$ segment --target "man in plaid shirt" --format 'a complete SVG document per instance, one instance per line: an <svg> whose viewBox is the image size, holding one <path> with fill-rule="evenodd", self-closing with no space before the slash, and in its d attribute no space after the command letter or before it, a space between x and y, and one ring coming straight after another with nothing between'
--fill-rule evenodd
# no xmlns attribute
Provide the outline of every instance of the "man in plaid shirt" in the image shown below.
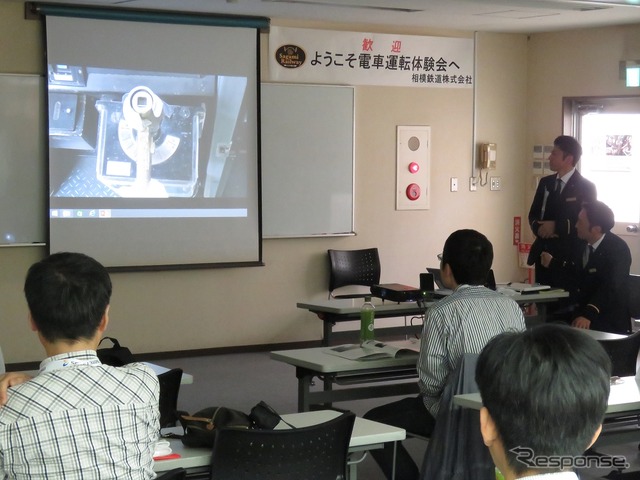
<svg viewBox="0 0 640 480"><path fill-rule="evenodd" d="M28 305L31 328L37 333L47 355L40 365L40 373L32 379L18 374L0 375L0 422L0 479L122 479L139 480L155 478L152 456L159 432L158 379L152 370L142 364L135 363L120 367L104 366L96 356L96 349L109 321L109 305L112 288L107 270L94 259L80 253L57 253L35 264L28 271L24 289Z"/></svg>

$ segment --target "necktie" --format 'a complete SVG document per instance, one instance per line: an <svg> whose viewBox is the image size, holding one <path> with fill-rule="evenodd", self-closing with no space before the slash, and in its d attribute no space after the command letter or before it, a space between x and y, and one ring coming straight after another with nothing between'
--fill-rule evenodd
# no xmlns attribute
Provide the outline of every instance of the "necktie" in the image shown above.
<svg viewBox="0 0 640 480"><path fill-rule="evenodd" d="M563 181L559 178L558 179L557 177L555 190L556 194L560 194L562 190L563 185Z"/></svg>
<svg viewBox="0 0 640 480"><path fill-rule="evenodd" d="M583 257L583 267L587 267L586 266L594 251L593 246L587 244L587 248L585 250Z"/></svg>

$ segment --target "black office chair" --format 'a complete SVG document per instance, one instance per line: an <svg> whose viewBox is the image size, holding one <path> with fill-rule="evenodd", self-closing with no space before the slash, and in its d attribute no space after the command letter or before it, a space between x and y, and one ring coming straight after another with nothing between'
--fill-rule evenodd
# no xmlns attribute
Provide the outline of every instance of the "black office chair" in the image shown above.
<svg viewBox="0 0 640 480"><path fill-rule="evenodd" d="M182 480L186 478L186 469L180 467L168 471L161 474L156 477L156 480Z"/></svg>
<svg viewBox="0 0 640 480"><path fill-rule="evenodd" d="M631 319L631 330L634 331L639 330L636 326L636 320L640 320L640 275L630 274L628 283L629 295L629 301L628 306Z"/></svg>
<svg viewBox="0 0 640 480"><path fill-rule="evenodd" d="M453 397L458 394L477 393L478 389L475 379L475 370L479 354L466 353L455 371L449 376L441 397L439 410L434 429L430 437L420 472L420 480L443 480L458 479L491 480L495 479L495 467L488 450L484 445L480 430L479 411L458 406L453 403Z"/></svg>
<svg viewBox="0 0 640 480"><path fill-rule="evenodd" d="M330 266L329 291L329 298L361 298L371 295L370 291L359 293L341 294L335 295L334 290L347 286L365 286L370 287L380 282L381 268L377 247L368 249L352 250L335 250L329 249L328 254Z"/></svg>
<svg viewBox="0 0 640 480"><path fill-rule="evenodd" d="M612 365L612 376L624 377L625 376L635 376L637 371L638 357L640 350L640 330L622 339L604 340L599 340L599 342L610 357ZM605 418L603 425L602 436L606 436L607 431L614 429L619 432L621 429L637 431L640 425L640 418L636 415L629 415L631 416L617 417L610 419ZM585 454L585 456L601 457L610 457L611 455L601 453L591 447ZM621 469L617 469L616 475L620 474Z"/></svg>
<svg viewBox="0 0 640 480"><path fill-rule="evenodd" d="M622 339L606 340L599 340L600 343L608 354L612 363L612 375L621 377L628 376L635 376L637 369L638 355L640 351L640 330Z"/></svg>
<svg viewBox="0 0 640 480"><path fill-rule="evenodd" d="M160 428L173 427L178 420L177 405L181 380L183 371L179 368L174 368L158 376L160 387L159 399L160 421Z"/></svg>
<svg viewBox="0 0 640 480"><path fill-rule="evenodd" d="M301 428L277 430L251 430L224 428L217 431L211 459L211 478L217 480L279 480L286 479L325 480L346 480L346 467L349 444L355 418L355 413L347 412L334 419L317 425Z"/></svg>

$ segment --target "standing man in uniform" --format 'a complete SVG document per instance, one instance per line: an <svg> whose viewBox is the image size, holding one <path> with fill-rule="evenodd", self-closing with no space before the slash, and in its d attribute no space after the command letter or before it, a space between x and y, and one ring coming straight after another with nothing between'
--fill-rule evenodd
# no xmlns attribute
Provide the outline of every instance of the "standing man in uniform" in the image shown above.
<svg viewBox="0 0 640 480"><path fill-rule="evenodd" d="M544 268L540 262L541 253L545 251L554 256L567 257L585 244L577 237L575 225L583 202L595 201L597 194L595 185L580 174L575 168L582 154L582 148L575 138L563 135L554 139L554 146L549 158L550 169L557 173L541 178L528 214L529 224L536 237L532 246L528 261L529 266L535 264L535 272L536 282L568 290L574 289L572 277L568 277L561 271L554 271Z"/></svg>

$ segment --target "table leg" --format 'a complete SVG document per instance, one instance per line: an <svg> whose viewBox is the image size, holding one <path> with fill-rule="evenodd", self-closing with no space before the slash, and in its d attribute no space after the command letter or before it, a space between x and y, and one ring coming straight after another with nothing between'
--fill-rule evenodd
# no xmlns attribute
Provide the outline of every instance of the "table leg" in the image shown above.
<svg viewBox="0 0 640 480"><path fill-rule="evenodd" d="M547 304L544 302L540 302L536 304L537 314L541 321L541 323L546 323L547 319Z"/></svg>
<svg viewBox="0 0 640 480"><path fill-rule="evenodd" d="M313 375L306 373L305 374L306 370L296 368L296 375L298 379L298 412L305 412L310 410L310 402L309 397L310 391Z"/></svg>
<svg viewBox="0 0 640 480"><path fill-rule="evenodd" d="M393 452L392 471L392 479L390 480L395 480L396 468L396 456L397 446L397 442L393 442Z"/></svg>
<svg viewBox="0 0 640 480"><path fill-rule="evenodd" d="M333 323L330 321L325 320L327 319L323 319L323 335L321 343L321 345L325 347L330 345L330 335L331 337ZM319 315L320 318L324 318L323 317Z"/></svg>

